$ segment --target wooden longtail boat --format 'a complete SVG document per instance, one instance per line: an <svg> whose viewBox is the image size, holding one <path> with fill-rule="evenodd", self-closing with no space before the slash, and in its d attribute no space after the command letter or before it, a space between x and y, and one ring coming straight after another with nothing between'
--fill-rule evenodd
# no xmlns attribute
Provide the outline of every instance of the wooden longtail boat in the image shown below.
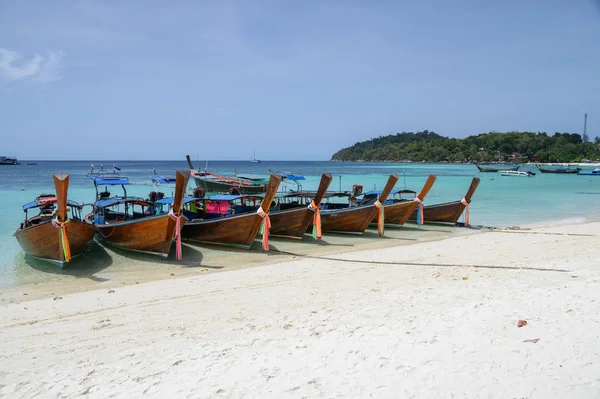
<svg viewBox="0 0 600 399"><path fill-rule="evenodd" d="M176 249L177 259L181 258L180 230L185 221L181 214L181 205L190 174L190 171L176 171L176 185L172 209L167 213L157 209L152 202L138 197L127 196L125 185L130 184L126 177L117 176L94 175L89 176L95 183L97 199L94 205L93 212L86 216L86 221L91 225L95 226L100 240L109 245L123 249L159 255L166 258L170 251L173 241L177 243ZM121 197L110 197L110 193L105 189L104 193L98 191L98 186L120 186L125 194Z"/></svg>
<svg viewBox="0 0 600 399"><path fill-rule="evenodd" d="M254 181L238 178L223 176L211 173L207 171L201 172L195 170L188 154L186 156L187 161L190 168L191 175L194 180L197 187L203 189L208 192L215 192L237 194L253 194L264 193L267 189L267 185L262 183L258 183Z"/></svg>
<svg viewBox="0 0 600 399"><path fill-rule="evenodd" d="M247 249L251 247L262 224L264 219L258 212L268 213L281 181L281 177L277 175L271 175L266 191L259 208L259 212L252 211L239 214L235 214L219 217L202 219L202 218L195 219L193 218L186 223L182 230L182 236L185 241L193 243L221 245ZM224 198L224 201L239 199L244 196L228 196L237 198ZM211 201L211 197L203 201Z"/></svg>
<svg viewBox="0 0 600 399"><path fill-rule="evenodd" d="M483 165L475 164L475 165L479 170L481 172L489 172L510 171L517 171L520 167L519 165L512 167L503 167L499 168L495 167L491 167L488 165Z"/></svg>
<svg viewBox="0 0 600 399"><path fill-rule="evenodd" d="M54 175L54 182L57 196L51 194L39 196L36 200L23 206L25 213L25 220L14 234L17 240L26 253L34 257L62 266L76 256L81 254L93 238L95 233L94 227L82 221L81 214L82 206L72 201L67 200L69 175ZM38 209L40 213L28 219L28 210ZM70 210L71 216L67 216Z"/></svg>
<svg viewBox="0 0 600 399"><path fill-rule="evenodd" d="M578 174L581 170L581 168L577 167L576 168L568 167L547 168L541 167L542 166L536 164L536 166L541 173L563 174Z"/></svg>
<svg viewBox="0 0 600 399"><path fill-rule="evenodd" d="M328 232L362 234L366 229L375 216L379 213L378 202L374 204L351 206L347 205L344 207L336 209L328 209L322 208L321 215L322 231ZM379 203L383 204L399 178L396 174L391 174L388 180L378 199ZM380 235L383 234L383 225L380 225Z"/></svg>
<svg viewBox="0 0 600 399"><path fill-rule="evenodd" d="M430 222L449 223L456 224L458 220L467 206L466 204L470 204L472 197L480 182L480 178L473 178L470 186L465 196L462 200L458 201L437 204L424 206L424 219L425 223ZM417 220L417 209L410 215L410 220ZM470 221L466 214L465 219L465 224L466 226L470 225Z"/></svg>
<svg viewBox="0 0 600 399"><path fill-rule="evenodd" d="M435 175L429 175L420 193L414 197L419 199L419 201L415 199L408 200L401 197L402 194L417 194L413 191L409 190L394 190L389 194L392 196L391 203L387 203L391 201L388 199L384 205L384 218L386 224L392 224L403 225L409 218L417 207L420 201L423 201L436 180ZM377 193L372 191L365 194L365 199ZM377 216L376 215L370 223L377 223ZM394 198L397 194L400 198Z"/></svg>
<svg viewBox="0 0 600 399"><path fill-rule="evenodd" d="M332 175L328 173L322 175L320 183L316 193L306 193L310 195L302 193L291 194L281 199L279 204L280 210L269 213L271 224L270 235L277 237L295 239L301 240L308 227L314 219L316 210L321 202L332 180ZM312 202L315 206L310 206ZM316 232L314 236L319 236ZM289 202L290 198L294 201Z"/></svg>

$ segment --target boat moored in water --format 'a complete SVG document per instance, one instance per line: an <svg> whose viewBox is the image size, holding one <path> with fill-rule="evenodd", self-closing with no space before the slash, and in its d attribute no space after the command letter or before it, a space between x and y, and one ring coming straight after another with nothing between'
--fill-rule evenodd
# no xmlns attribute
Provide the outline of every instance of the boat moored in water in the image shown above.
<svg viewBox="0 0 600 399"><path fill-rule="evenodd" d="M189 155L185 155L190 169L192 179L193 178L197 188L201 188L208 192L212 192L236 194L253 194L264 193L267 189L267 185L262 182L258 182L241 178L231 177L219 175L205 171L203 172L194 170L193 164L191 162Z"/></svg>
<svg viewBox="0 0 600 399"><path fill-rule="evenodd" d="M355 197L356 193L341 193L330 195L325 195L326 201L336 197L349 198L347 203L326 202L321 209L321 227L323 232L363 234L373 219L378 213L381 215L380 209L398 180L397 174L391 174L384 188L374 204L359 205ZM378 219L379 234L383 235L383 228L384 220Z"/></svg>
<svg viewBox="0 0 600 399"><path fill-rule="evenodd" d="M54 175L55 194L44 194L37 197L35 201L24 205L25 220L14 234L20 245L28 255L56 264L62 267L73 258L83 253L96 232L95 228L82 220L82 205L67 199L69 174ZM28 213L35 210L39 213L32 217L28 217Z"/></svg>
<svg viewBox="0 0 600 399"><path fill-rule="evenodd" d="M313 238L321 238L320 209L320 204L332 180L331 174L322 174L319 186L316 192L295 192L278 198L278 207L279 209L270 213L271 224L270 235L277 237L295 239L301 240L309 225L313 224Z"/></svg>
<svg viewBox="0 0 600 399"><path fill-rule="evenodd" d="M545 168L541 166L537 163L536 166L541 173L565 174L578 174L581 170L581 168L577 167L573 168L569 166L565 167L563 166L555 168Z"/></svg>
<svg viewBox="0 0 600 399"><path fill-rule="evenodd" d="M509 176L524 177L528 177L535 176L535 172L525 171L517 171L508 170L504 171L500 171L497 173L499 173L503 176Z"/></svg>
<svg viewBox="0 0 600 399"><path fill-rule="evenodd" d="M488 165L484 165L476 164L475 165L481 173L482 172L489 172L510 171L516 171L520 168L520 164L512 167L501 167L503 168L493 167Z"/></svg>
<svg viewBox="0 0 600 399"><path fill-rule="evenodd" d="M447 223L456 224L461 215L465 212L465 226L470 226L470 211L468 207L475 192L480 182L478 177L473 178L470 186L464 198L458 201L429 205L424 206L424 221L428 222ZM410 220L417 220L417 209L411 215Z"/></svg>
<svg viewBox="0 0 600 399"><path fill-rule="evenodd" d="M85 220L96 228L100 240L109 245L128 250L148 253L167 257L169 253L173 242L176 242L176 258L181 259L181 228L185 221L181 214L181 206L190 173L189 171L176 171L176 185L172 209L168 212L156 206L153 201L127 195L126 187L129 183L129 179L118 174L106 175L88 175L94 183L96 190L96 200L93 205L93 212L87 215ZM109 186L122 186L123 196L111 196L108 190ZM99 186L105 186L104 192L99 191Z"/></svg>
<svg viewBox="0 0 600 399"><path fill-rule="evenodd" d="M422 189L418 194L414 191L405 189L392 190L388 198L384 203L384 218L386 224L402 225L408 220L412 213L424 200L437 178L433 175L429 175ZM375 202L377 195L381 194L381 190L376 190L365 193L362 202L371 203ZM377 215L372 219L372 223L377 223Z"/></svg>
<svg viewBox="0 0 600 399"><path fill-rule="evenodd" d="M271 175L267 188L267 192L263 196L241 195L228 194L208 197L189 202L188 207L184 213L187 220L182 230L182 237L185 241L197 244L208 244L229 246L239 248L250 249L263 222L269 223L268 215L271 205L281 181L281 176ZM264 249L268 249L268 229L266 233L267 240Z"/></svg>

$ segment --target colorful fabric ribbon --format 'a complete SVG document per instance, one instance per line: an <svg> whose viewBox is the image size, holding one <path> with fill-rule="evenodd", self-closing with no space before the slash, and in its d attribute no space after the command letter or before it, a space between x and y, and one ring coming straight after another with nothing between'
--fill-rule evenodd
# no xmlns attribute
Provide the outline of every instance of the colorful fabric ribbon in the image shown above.
<svg viewBox="0 0 600 399"><path fill-rule="evenodd" d="M68 239L66 226L71 222L68 218L64 222L60 222L56 216L52 221L53 226L59 230L59 239L60 243L59 244L62 249L64 262L68 262L71 260L71 256L70 245Z"/></svg>
<svg viewBox="0 0 600 399"><path fill-rule="evenodd" d="M319 206L315 204L314 200L309 204L308 208L314 211L313 225L313 229L312 234L313 239L321 239L322 237L321 220L321 215Z"/></svg>
<svg viewBox="0 0 600 399"><path fill-rule="evenodd" d="M171 209L168 214L170 218L176 222L175 230L176 252L176 259L181 261L182 257L181 234L181 219L182 215L175 215L172 209Z"/></svg>
<svg viewBox="0 0 600 399"><path fill-rule="evenodd" d="M412 200L418 203L417 214L417 222L420 227L423 223L424 225L424 210L422 201L418 196L416 197Z"/></svg>
<svg viewBox="0 0 600 399"><path fill-rule="evenodd" d="M467 198L462 198L460 202L465 206L464 223L465 226L470 226L470 211L469 202L465 199Z"/></svg>
<svg viewBox="0 0 600 399"><path fill-rule="evenodd" d="M263 250L268 251L269 249L269 244L268 240L269 234L269 230L271 226L270 217L269 219L268 213L263 210L262 207L258 207L257 213L263 220L261 227L260 232L262 235L262 242Z"/></svg>
<svg viewBox="0 0 600 399"><path fill-rule="evenodd" d="M378 209L378 219L377 223L378 229L378 235L383 237L384 233L384 206L379 200L375 200L374 206Z"/></svg>

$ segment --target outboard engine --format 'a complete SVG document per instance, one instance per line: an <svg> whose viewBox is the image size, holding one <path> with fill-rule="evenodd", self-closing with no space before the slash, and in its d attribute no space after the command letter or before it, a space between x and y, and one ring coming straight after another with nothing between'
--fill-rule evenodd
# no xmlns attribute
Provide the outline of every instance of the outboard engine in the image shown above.
<svg viewBox="0 0 600 399"><path fill-rule="evenodd" d="M361 185L353 185L352 188L352 196L355 197L361 195L363 191L363 186Z"/></svg>

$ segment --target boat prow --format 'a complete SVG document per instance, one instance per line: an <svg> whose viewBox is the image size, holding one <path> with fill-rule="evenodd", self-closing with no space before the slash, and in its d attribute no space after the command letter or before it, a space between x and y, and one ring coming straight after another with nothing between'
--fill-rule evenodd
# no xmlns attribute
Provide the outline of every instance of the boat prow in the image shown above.
<svg viewBox="0 0 600 399"><path fill-rule="evenodd" d="M25 220L14 234L20 245L29 256L58 265L63 266L84 252L95 233L94 227L89 225L82 220L82 205L67 199L69 180L69 175L54 175L54 179L56 195L42 195L34 201L23 206L25 213ZM39 210L39 214L29 218L27 213L31 210ZM71 218L67 213L71 212Z"/></svg>
<svg viewBox="0 0 600 399"><path fill-rule="evenodd" d="M478 177L473 178L469 188L463 199L456 201L444 203L429 205L424 206L424 218L425 222L446 223L456 224L468 205L471 203L471 199L475 192L480 182ZM417 209L411 215L410 220L417 220ZM464 224L468 225L471 223L466 223Z"/></svg>

